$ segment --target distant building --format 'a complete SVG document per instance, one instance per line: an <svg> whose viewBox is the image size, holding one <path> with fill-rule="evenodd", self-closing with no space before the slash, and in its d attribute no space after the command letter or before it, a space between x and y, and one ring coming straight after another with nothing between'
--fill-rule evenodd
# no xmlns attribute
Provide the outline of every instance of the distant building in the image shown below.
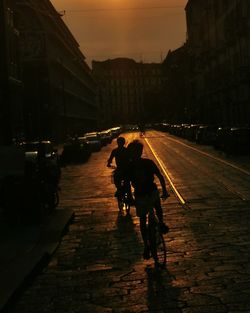
<svg viewBox="0 0 250 313"><path fill-rule="evenodd" d="M67 134L82 133L87 130L93 129L97 127L97 115L98 109L96 99L96 85L92 75L91 70L85 62L85 58L79 48L79 45L63 21L60 15L55 9L49 0L6 0L5 12L12 10L14 28L18 30L18 46L17 51L20 57L19 62L21 69L21 77L23 89L23 104L22 108L23 126L23 130L26 138L30 139L47 138L58 140L65 138ZM12 134L15 135L13 131L15 125L12 125ZM10 50L7 55L10 57Z"/></svg>
<svg viewBox="0 0 250 313"><path fill-rule="evenodd" d="M136 123L148 118L147 96L153 91L161 90L163 80L161 64L151 63L152 64L138 63L133 60L134 59L122 58L103 61L93 61L92 66L93 74L99 86L99 93L100 119L105 127L106 126L123 123Z"/></svg>
<svg viewBox="0 0 250 313"><path fill-rule="evenodd" d="M197 117L201 122L234 125L245 125L250 123L250 26L249 22L250 18L250 4L249 0L232 0L228 1L208 0L189 0L186 7L187 29L187 46L192 59L193 69L192 75L190 75L190 86L192 86L192 98L197 109L198 115Z"/></svg>

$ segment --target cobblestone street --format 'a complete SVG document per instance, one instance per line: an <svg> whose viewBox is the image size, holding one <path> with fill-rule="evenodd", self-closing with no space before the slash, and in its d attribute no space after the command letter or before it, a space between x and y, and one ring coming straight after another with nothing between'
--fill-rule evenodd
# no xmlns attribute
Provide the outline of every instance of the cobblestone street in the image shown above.
<svg viewBox="0 0 250 313"><path fill-rule="evenodd" d="M250 0L5 0L0 0L0 295L0 313L250 313Z"/></svg>
<svg viewBox="0 0 250 313"><path fill-rule="evenodd" d="M165 237L168 253L166 270L155 270L151 260L145 262L142 257L143 247L139 229L138 219L132 207L131 216L125 216L118 213L116 200L113 196L115 190L111 180L112 170L106 167L106 160L115 144L114 140L112 145L106 146L101 152L93 154L86 164L64 167L61 185L61 207L74 209L75 217L60 245L47 267L34 280L24 292L15 306L9 312L22 313L46 312L61 313L137 313L141 312L174 313L205 313L209 312L230 313L250 312L249 245L249 204L236 208L232 200L231 207L225 208L223 203L219 204L215 202L195 199L190 205L191 209L181 205L172 192L169 199L163 202L165 220L171 230ZM239 216L244 216L244 220L239 222ZM238 221L242 227L237 229Z"/></svg>

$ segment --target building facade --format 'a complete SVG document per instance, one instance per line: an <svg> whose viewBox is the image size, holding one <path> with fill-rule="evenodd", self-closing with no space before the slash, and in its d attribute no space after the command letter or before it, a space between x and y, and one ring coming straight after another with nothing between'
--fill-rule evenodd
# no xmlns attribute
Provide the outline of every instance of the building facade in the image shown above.
<svg viewBox="0 0 250 313"><path fill-rule="evenodd" d="M193 103L190 96L190 86L189 82L190 76L192 72L188 50L186 44L177 49L172 51L170 50L167 55L162 64L162 69L164 73L165 79L165 84L163 89L164 109L164 120L165 120L171 123L193 123L196 117L195 114L195 108L193 107Z"/></svg>
<svg viewBox="0 0 250 313"><path fill-rule="evenodd" d="M249 125L250 121L250 4L248 0L233 0L229 1L223 0L206 0L202 1L196 0L189 0L186 7L187 31L187 45L191 58L192 68L193 70L190 76L190 87L191 97L197 109L197 119L201 122L229 125Z"/></svg>
<svg viewBox="0 0 250 313"><path fill-rule="evenodd" d="M160 64L153 63L149 64L135 62L134 59L122 58L103 61L93 61L92 66L93 74L99 86L99 99L100 115L99 119L103 122L103 126L110 126L123 123L136 123L147 120L152 102L148 103L153 94L158 92L161 88L163 81L162 69Z"/></svg>
<svg viewBox="0 0 250 313"><path fill-rule="evenodd" d="M17 10L14 2L10 0L2 0L0 4L0 41L1 45L0 54L0 144L8 144L12 143L12 138L22 135L24 126L23 107L23 86L21 74L21 66L19 44L20 33L16 27L14 17L14 12Z"/></svg>
<svg viewBox="0 0 250 313"><path fill-rule="evenodd" d="M27 132L36 137L43 136L50 136L53 138L64 137L69 134L81 133L97 126L97 119L96 86L91 73L91 70L85 62L85 58L79 48L79 45L63 21L60 15L55 9L49 0L36 1L32 0L26 1L17 1L19 9L18 14L18 25L20 30L21 46L25 92L25 112Z"/></svg>
<svg viewBox="0 0 250 313"><path fill-rule="evenodd" d="M22 96L16 103L22 103L21 107L23 124L22 126L24 135L27 139L44 139L63 140L67 135L71 134L82 133L97 126L97 114L98 110L96 98L96 84L92 76L91 70L85 61L85 57L80 50L79 45L63 21L61 16L55 9L49 0L6 0L4 11L7 15L12 6L13 26L18 35L17 48L22 86ZM16 136L14 130L16 126L12 124L12 136ZM11 58L11 51L7 49L7 58ZM8 32L6 37L10 40L10 35ZM10 112L11 118L13 120L13 112ZM9 70L15 70L10 67Z"/></svg>

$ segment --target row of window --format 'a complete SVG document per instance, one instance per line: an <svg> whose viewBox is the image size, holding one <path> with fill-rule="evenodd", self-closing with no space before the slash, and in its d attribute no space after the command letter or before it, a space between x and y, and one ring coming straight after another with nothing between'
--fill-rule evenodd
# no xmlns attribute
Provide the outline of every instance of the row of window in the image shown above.
<svg viewBox="0 0 250 313"><path fill-rule="evenodd" d="M111 87L114 86L114 87L129 86L134 86L139 87L137 86L151 85L155 86L156 85L161 85L162 83L162 78L142 78L140 79L135 80L131 79L127 79L119 80L111 79L106 81L107 85Z"/></svg>
<svg viewBox="0 0 250 313"><path fill-rule="evenodd" d="M110 70L106 73L110 76L119 77L124 77L133 76L131 77L137 76L135 77L142 76L154 76L161 75L161 69L159 68L151 68L153 69L148 69L130 70Z"/></svg>

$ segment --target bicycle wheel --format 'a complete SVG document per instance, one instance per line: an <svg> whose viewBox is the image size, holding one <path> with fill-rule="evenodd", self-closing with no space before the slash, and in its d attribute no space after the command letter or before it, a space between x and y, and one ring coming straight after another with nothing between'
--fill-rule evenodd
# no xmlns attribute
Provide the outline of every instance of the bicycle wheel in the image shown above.
<svg viewBox="0 0 250 313"><path fill-rule="evenodd" d="M126 202L124 204L125 210L127 215L130 214L130 204Z"/></svg>
<svg viewBox="0 0 250 313"><path fill-rule="evenodd" d="M166 246L163 235L162 234L160 230L158 221L155 218L149 222L149 239L151 254L155 262L155 265L161 268L165 268L166 266Z"/></svg>
<svg viewBox="0 0 250 313"><path fill-rule="evenodd" d="M159 225L157 222L156 229L156 244L158 263L162 269L166 267L166 246L164 238L160 230Z"/></svg>
<svg viewBox="0 0 250 313"><path fill-rule="evenodd" d="M118 207L119 211L122 211L124 206L124 202L122 197L120 196L117 197Z"/></svg>

